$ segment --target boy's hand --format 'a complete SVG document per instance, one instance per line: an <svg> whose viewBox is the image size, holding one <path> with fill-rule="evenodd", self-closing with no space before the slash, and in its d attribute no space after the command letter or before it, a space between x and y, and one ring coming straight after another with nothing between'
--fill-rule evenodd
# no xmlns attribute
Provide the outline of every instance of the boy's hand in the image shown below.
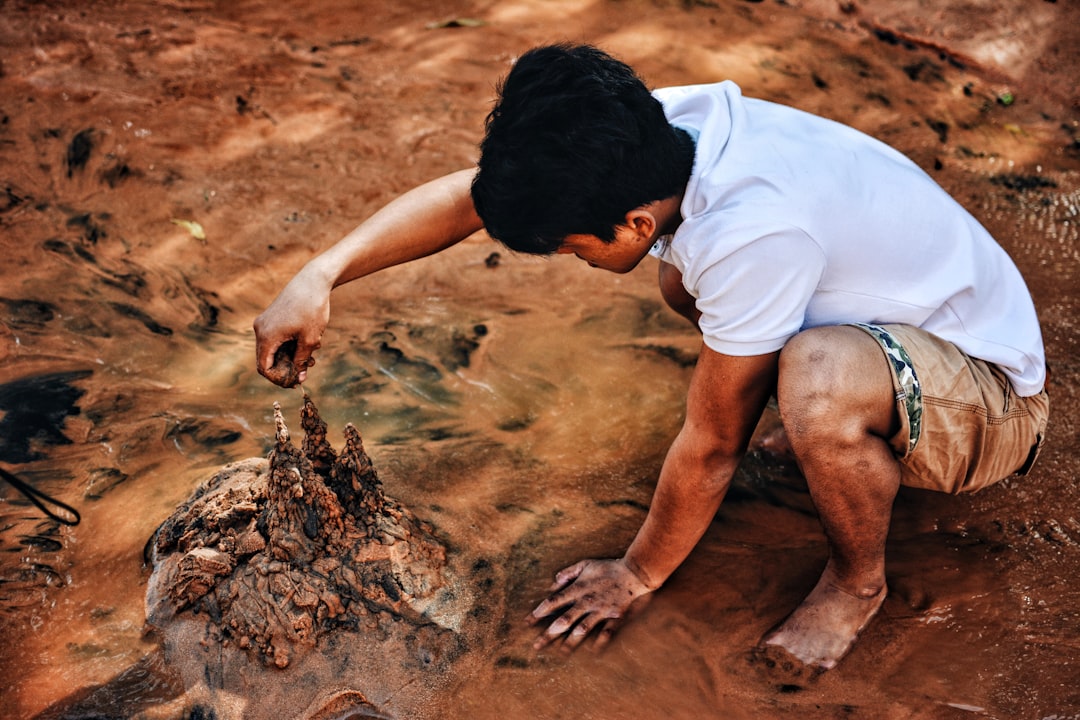
<svg viewBox="0 0 1080 720"><path fill-rule="evenodd" d="M282 291L270 306L255 319L257 371L275 384L285 387L293 387L306 379L307 369L315 363L312 353L320 347L320 340L329 319L329 290L321 291L304 280L302 274L298 274Z"/></svg>
<svg viewBox="0 0 1080 720"><path fill-rule="evenodd" d="M592 631L597 630L595 645L599 647L607 643L618 628L630 615L631 606L640 597L648 595L652 590L627 566L623 559L583 560L557 573L555 582L549 591L553 594L540 604L528 617L529 624L536 624L546 617L557 616L535 642L534 647L539 649L563 637L564 648L575 649ZM642 606L639 602L633 610L638 610Z"/></svg>

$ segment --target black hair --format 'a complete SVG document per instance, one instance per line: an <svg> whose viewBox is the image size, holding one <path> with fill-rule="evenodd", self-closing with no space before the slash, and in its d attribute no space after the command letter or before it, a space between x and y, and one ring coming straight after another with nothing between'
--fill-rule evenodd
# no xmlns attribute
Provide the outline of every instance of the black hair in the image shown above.
<svg viewBox="0 0 1080 720"><path fill-rule="evenodd" d="M668 124L661 105L629 66L592 46L554 45L532 49L520 58L499 87L497 100L487 118L478 169L471 188L474 205L489 234L514 251L551 255L570 234L590 234L610 243L629 210L682 193L693 167L694 145L687 133Z"/></svg>

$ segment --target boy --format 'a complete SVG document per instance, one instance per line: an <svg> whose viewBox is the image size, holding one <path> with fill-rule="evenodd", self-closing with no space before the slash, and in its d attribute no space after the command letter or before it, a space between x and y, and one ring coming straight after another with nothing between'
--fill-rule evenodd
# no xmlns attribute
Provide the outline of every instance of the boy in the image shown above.
<svg viewBox="0 0 1080 720"><path fill-rule="evenodd" d="M768 399L775 394L788 441L807 481L831 550L821 578L800 606L764 640L814 667L833 667L886 598L884 550L892 503L901 484L953 493L976 490L1031 467L1049 416L1043 346L1035 310L1019 271L986 231L922 171L898 152L848 127L772 103L748 99L730 82L649 92L629 67L589 46L552 46L529 51L513 67L487 120L478 169L451 174L399 197L301 270L256 322L258 371L281 385L303 380L327 321L331 288L389 266L442 250L482 228L513 250L539 254L572 253L594 266L623 274L652 252L660 257L659 288L667 303L699 327L704 340L689 388L685 422L665 459L648 515L623 558L582 561L558 573L550 596L531 613L534 621L553 616L537 647L559 640L572 649L595 631L598 644L607 641L636 599L659 588L697 544L716 512Z"/></svg>

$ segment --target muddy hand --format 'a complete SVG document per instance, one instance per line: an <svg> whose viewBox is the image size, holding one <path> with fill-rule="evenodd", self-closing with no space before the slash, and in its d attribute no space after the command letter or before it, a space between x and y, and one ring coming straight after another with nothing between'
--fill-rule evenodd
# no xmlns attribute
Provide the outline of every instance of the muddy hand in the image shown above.
<svg viewBox="0 0 1080 720"><path fill-rule="evenodd" d="M305 331L303 327L295 329L288 326L276 327L270 321L264 322L264 316L260 316L255 322L256 338L256 359L258 372L272 382L283 387L294 387L306 379L307 371L315 362L312 353L319 348L318 335L312 341L305 341Z"/></svg>
<svg viewBox="0 0 1080 720"><path fill-rule="evenodd" d="M265 371L259 371L268 379L280 386L290 388L297 386L306 380L307 369L315 364L314 358L310 356L303 360L297 358L298 341L294 339L285 342L277 349L273 357L273 364Z"/></svg>
<svg viewBox="0 0 1080 720"><path fill-rule="evenodd" d="M330 316L329 288L311 280L308 273L301 271L286 286L270 305L252 322L256 338L256 360L258 372L276 385L293 387L305 380L307 370L314 362L312 355L320 346L320 341Z"/></svg>
<svg viewBox="0 0 1080 720"><path fill-rule="evenodd" d="M581 644L592 632L596 631L595 646L600 647L607 643L618 628L629 616L632 604L636 612L642 605L634 602L652 591L626 565L622 559L612 560L584 560L559 572L554 583L549 590L552 594L527 617L530 624L535 624L548 617L555 618L534 643L535 648L540 649L562 638L564 647L572 650Z"/></svg>
<svg viewBox="0 0 1080 720"><path fill-rule="evenodd" d="M279 385L290 388L296 386L300 381L300 374L306 367L300 367L294 360L298 342L294 339L284 342L275 352L272 365L265 374L267 378Z"/></svg>

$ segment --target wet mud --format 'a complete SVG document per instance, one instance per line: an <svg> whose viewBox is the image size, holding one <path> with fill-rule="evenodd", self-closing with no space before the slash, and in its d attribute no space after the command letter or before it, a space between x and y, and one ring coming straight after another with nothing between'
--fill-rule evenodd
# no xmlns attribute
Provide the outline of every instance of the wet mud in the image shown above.
<svg viewBox="0 0 1080 720"><path fill-rule="evenodd" d="M387 495L433 526L461 583L478 589L446 671L400 696L418 717L465 718L839 718L1064 718L1080 716L1080 458L1080 364L1080 125L1078 9L1070 2L927 2L557 0L553 2L356 3L66 2L3 2L0 20L0 328L0 464L27 483L80 509L82 523L69 528L45 517L10 486L0 486L0 716L202 718L210 707L323 720L364 704L344 686L295 681L311 699L258 704L283 692L269 677L322 678L393 657L379 689L420 672L410 621L391 622L390 645L336 643L334 632L295 645L285 669L274 665L273 634L251 619L229 641L231 664L193 663L255 678L244 693L202 697L145 624L153 564L142 561L147 539L223 467L272 452L278 443L271 405L298 406L299 391L275 388L254 374L251 321L302 263L404 189L472 163L495 83L524 48L561 39L596 43L633 64L652 86L734 79L750 95L783 102L851 124L906 152L987 225L1020 266L1035 297L1052 365L1050 438L1033 473L965 498L906 491L897 500L888 550L889 597L848 658L824 675L806 676L760 662L751 649L811 588L826 558L817 516L795 469L765 454L748 458L714 523L690 559L602 654L535 653L522 618L542 598L555 570L583 557L621 554L644 517L664 452L678 429L699 339L658 297L652 260L625 277L598 273L564 258L538 260L507 253L481 234L439 255L334 291L332 323L306 385L331 429L355 422ZM227 638L206 604L217 584L175 616ZM227 576L196 552L186 586L189 594ZM389 705L359 680L348 685L374 708Z"/></svg>
<svg viewBox="0 0 1080 720"><path fill-rule="evenodd" d="M189 705L218 716L282 717L281 707L308 707L307 717L321 716L330 705L337 714L367 709L402 717L416 716L418 689L431 686L463 652L465 625L473 603L473 588L455 578L444 546L431 527L386 494L355 426L345 425L345 446L337 453L327 440L327 428L309 397L305 399L300 421L304 431L302 450L294 445L279 407L275 407L276 440L267 460L251 459L231 464L205 483L159 528L149 546L151 571L147 594L147 623L162 639L166 669L181 676ZM255 685L268 690L243 698ZM311 653L319 654L317 662L304 662ZM279 672L296 665L303 671ZM328 699L325 688L336 689Z"/></svg>

